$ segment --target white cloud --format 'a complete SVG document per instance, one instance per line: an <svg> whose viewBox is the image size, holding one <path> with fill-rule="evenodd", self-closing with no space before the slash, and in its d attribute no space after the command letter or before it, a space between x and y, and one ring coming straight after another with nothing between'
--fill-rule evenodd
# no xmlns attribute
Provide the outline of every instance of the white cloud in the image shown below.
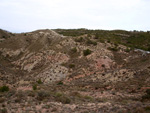
<svg viewBox="0 0 150 113"><path fill-rule="evenodd" d="M148 14L150 10L149 5L150 7L150 1L146 0L1 0L0 5L0 12L1 16L0 21L0 28L3 28L12 31L18 32L22 32L29 31L42 28L83 28L83 27L95 29L122 29L131 30L135 29L140 30L150 30L150 24L149 22L150 18L149 14Z"/></svg>

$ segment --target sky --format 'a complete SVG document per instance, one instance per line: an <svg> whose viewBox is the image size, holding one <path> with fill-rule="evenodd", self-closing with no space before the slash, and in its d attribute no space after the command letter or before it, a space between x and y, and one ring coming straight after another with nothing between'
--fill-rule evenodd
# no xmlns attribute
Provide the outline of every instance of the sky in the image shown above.
<svg viewBox="0 0 150 113"><path fill-rule="evenodd" d="M134 30L139 30L145 31L150 30L150 0L0 0L0 28L3 29L13 32L19 33L22 32L27 32L39 29L54 29L58 28L69 29L79 28L96 29L111 30L118 29L129 30L127 31Z"/></svg>

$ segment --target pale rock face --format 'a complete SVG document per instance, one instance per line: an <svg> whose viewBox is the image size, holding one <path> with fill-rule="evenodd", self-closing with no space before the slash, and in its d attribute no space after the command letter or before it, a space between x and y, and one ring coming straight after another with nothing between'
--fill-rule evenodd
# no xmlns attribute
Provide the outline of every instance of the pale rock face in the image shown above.
<svg viewBox="0 0 150 113"><path fill-rule="evenodd" d="M56 52L52 50L48 50L50 51L45 51L37 53L28 54L27 56L22 57L22 59L15 62L13 63L20 66L21 66L22 71L23 70L27 70L25 71L31 72L33 68L35 68L39 66L40 64L41 66L48 65L50 63L56 63L61 64L68 61L69 59L70 58L66 55L61 53L56 54Z"/></svg>
<svg viewBox="0 0 150 113"><path fill-rule="evenodd" d="M109 58L99 58L94 61L96 61L95 66L96 69L98 70L102 68L103 66L108 69L110 69L113 65L113 61Z"/></svg>
<svg viewBox="0 0 150 113"><path fill-rule="evenodd" d="M32 70L38 62L39 61L36 61L31 64L28 64L24 66L23 70L25 70L29 72L33 71Z"/></svg>
<svg viewBox="0 0 150 113"><path fill-rule="evenodd" d="M111 72L105 73L105 75L98 74L98 76L97 76L99 80L105 80L105 83L115 83L121 81L126 81L132 78L133 78L135 72L131 70L123 69L119 70L118 70Z"/></svg>
<svg viewBox="0 0 150 113"><path fill-rule="evenodd" d="M13 50L4 48L5 49L0 48L0 52L1 51L3 56L6 57L8 55L10 57L14 57L20 55L18 54L22 54L20 53L24 51L24 49L22 48L17 50Z"/></svg>
<svg viewBox="0 0 150 113"><path fill-rule="evenodd" d="M37 78L41 79L44 83L51 83L55 81L59 81L64 79L64 77L65 79L68 74L68 69L62 66L58 65L53 65L51 66L47 69L46 69L42 72L37 75Z"/></svg>

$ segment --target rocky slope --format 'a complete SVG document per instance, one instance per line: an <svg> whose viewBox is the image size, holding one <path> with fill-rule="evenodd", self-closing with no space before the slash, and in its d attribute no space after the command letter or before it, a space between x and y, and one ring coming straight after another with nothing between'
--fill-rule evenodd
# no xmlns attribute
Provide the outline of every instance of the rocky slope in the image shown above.
<svg viewBox="0 0 150 113"><path fill-rule="evenodd" d="M113 112L150 112L150 105L149 100L150 94L146 92L150 89L150 55L141 53L141 51L135 51L128 46L122 45L121 43L117 44L106 40L100 40L100 38L95 35L86 33L76 36L64 36L57 33L55 31L46 29L47 30L39 30L27 33L16 34L1 30L0 31L0 107L1 112L16 112L20 113L25 112L64 112L96 112L100 113ZM132 34L123 34L123 33L118 35L124 37L128 37ZM9 87L9 91L5 91L7 88L3 91L3 86Z"/></svg>

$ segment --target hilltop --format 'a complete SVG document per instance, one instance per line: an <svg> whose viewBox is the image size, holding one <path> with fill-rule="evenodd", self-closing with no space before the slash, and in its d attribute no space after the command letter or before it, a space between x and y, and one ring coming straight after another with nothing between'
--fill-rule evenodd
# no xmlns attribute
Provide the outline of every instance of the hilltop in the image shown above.
<svg viewBox="0 0 150 113"><path fill-rule="evenodd" d="M81 113L90 112L110 113L123 112L149 112L150 110L150 53L149 55L150 47L150 33L146 32L115 30L110 31L106 30L71 29L56 29L52 30L46 29L25 33L11 33L0 29L0 108L1 112L67 112L77 112Z"/></svg>

